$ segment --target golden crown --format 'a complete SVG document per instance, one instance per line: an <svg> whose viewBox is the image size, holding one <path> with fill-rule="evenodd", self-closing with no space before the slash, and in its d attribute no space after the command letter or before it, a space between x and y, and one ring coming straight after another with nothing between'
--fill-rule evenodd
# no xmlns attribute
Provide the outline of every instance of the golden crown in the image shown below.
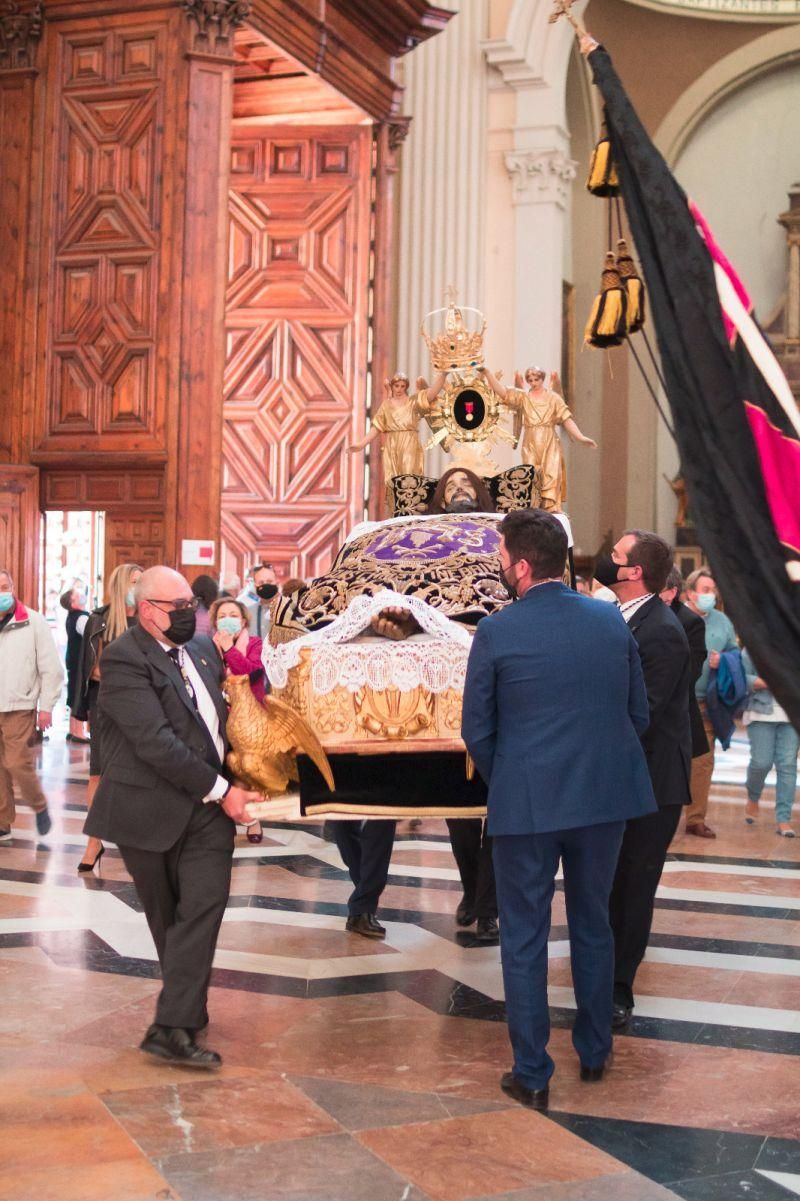
<svg viewBox="0 0 800 1201"><path fill-rule="evenodd" d="M482 366L484 361L483 344L483 335L486 328L486 321L482 312L474 308L458 306L452 287L448 292L448 302L446 307L434 310L426 315L421 324L420 330L430 352L433 366L436 370L447 371ZM469 326L465 321L465 314L469 314Z"/></svg>

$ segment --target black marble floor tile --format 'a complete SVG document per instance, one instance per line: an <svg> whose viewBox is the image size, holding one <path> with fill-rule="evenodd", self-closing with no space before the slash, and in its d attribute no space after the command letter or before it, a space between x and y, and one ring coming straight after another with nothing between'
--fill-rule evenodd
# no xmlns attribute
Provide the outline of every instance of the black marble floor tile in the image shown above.
<svg viewBox="0 0 800 1201"><path fill-rule="evenodd" d="M667 861L723 865L732 864L742 866L758 868L775 868L797 870L798 862L794 860L771 859L705 855L672 852L667 855Z"/></svg>
<svg viewBox="0 0 800 1201"><path fill-rule="evenodd" d="M797 1196L755 1171L739 1171L675 1182L669 1186L674 1193L685 1201L787 1201Z"/></svg>
<svg viewBox="0 0 800 1201"><path fill-rule="evenodd" d="M800 959L800 946L795 946L782 944L758 943L741 940L692 936L672 934L651 934L647 947L657 947L715 953L733 954L758 958L782 958L794 960Z"/></svg>
<svg viewBox="0 0 800 1201"><path fill-rule="evenodd" d="M588 1116L554 1112L548 1115L555 1122L655 1181L673 1187L676 1180L682 1182L751 1171L765 1142L763 1136Z"/></svg>
<svg viewBox="0 0 800 1201"><path fill-rule="evenodd" d="M754 1166L759 1169L800 1174L800 1078L798 1084L798 1102L797 1141L789 1139L770 1138L766 1139L756 1162Z"/></svg>

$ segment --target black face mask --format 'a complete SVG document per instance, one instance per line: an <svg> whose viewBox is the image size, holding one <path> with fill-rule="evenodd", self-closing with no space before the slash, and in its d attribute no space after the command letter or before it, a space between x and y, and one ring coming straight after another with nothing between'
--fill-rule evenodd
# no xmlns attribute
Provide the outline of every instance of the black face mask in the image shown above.
<svg viewBox="0 0 800 1201"><path fill-rule="evenodd" d="M510 599L514 601L518 599L518 596L515 584L511 584L507 578L506 572L501 567L501 579L505 589ZM508 571L513 564L513 563L509 565Z"/></svg>
<svg viewBox="0 0 800 1201"><path fill-rule="evenodd" d="M628 566L618 564L608 555L603 555L597 561L594 571L594 578L602 585L606 587L611 587L620 581L619 576L619 571L621 566Z"/></svg>
<svg viewBox="0 0 800 1201"><path fill-rule="evenodd" d="M196 628L196 615L194 609L173 610L170 615L171 619L169 625L163 632L163 638L177 645L183 645L193 638Z"/></svg>
<svg viewBox="0 0 800 1201"><path fill-rule="evenodd" d="M260 586L256 587L256 594L263 600L271 600L278 594L278 585L273 583L268 583Z"/></svg>

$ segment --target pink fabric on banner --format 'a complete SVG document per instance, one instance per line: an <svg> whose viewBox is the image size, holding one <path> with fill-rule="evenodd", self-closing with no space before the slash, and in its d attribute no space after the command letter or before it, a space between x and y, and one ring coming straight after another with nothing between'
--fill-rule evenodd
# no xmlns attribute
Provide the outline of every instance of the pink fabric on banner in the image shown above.
<svg viewBox="0 0 800 1201"><path fill-rule="evenodd" d="M697 206L693 201L689 200L688 203L690 211L703 237L712 260L719 265L728 277L737 295L748 313L753 314L753 304L741 279L735 269L717 243L706 220ZM722 314L728 338L731 342L735 341L737 330L735 325L721 305Z"/></svg>
<svg viewBox="0 0 800 1201"><path fill-rule="evenodd" d="M800 554L800 442L788 437L770 423L764 411L749 402L745 402L746 413L759 455L767 498L778 538L785 546Z"/></svg>

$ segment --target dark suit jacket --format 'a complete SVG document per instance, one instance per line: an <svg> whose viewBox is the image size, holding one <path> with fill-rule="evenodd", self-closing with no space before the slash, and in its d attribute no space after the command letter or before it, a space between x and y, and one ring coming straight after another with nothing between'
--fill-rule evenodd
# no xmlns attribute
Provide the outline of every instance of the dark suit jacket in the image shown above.
<svg viewBox="0 0 800 1201"><path fill-rule="evenodd" d="M210 792L224 768L206 726L195 709L180 672L156 640L136 625L104 649L99 707L103 720L104 771L85 825L85 833L124 846L164 852L174 845L185 831L195 806ZM224 669L212 641L199 636L185 646L215 703L224 740L227 711L220 685ZM220 808L220 819L230 821Z"/></svg>
<svg viewBox="0 0 800 1201"><path fill-rule="evenodd" d="M638 609L629 623L629 628L638 644L647 692L650 722L642 741L658 807L690 804L691 737L689 717L689 694L692 688L692 670L688 641L678 618L656 595Z"/></svg>
<svg viewBox="0 0 800 1201"><path fill-rule="evenodd" d="M704 620L676 598L671 607L681 623L688 640L690 650L692 685L690 691L689 710L692 745L692 758L707 754L709 750L709 746L694 686L702 671L707 654L705 638L705 625Z"/></svg>
<svg viewBox="0 0 800 1201"><path fill-rule="evenodd" d="M481 775L489 786L488 829L491 835L543 833L622 820L655 811L656 806L639 735L648 727L647 700L637 646L616 606L580 595L557 582L531 588L522 599L478 623L468 664L463 706L462 735Z"/></svg>

